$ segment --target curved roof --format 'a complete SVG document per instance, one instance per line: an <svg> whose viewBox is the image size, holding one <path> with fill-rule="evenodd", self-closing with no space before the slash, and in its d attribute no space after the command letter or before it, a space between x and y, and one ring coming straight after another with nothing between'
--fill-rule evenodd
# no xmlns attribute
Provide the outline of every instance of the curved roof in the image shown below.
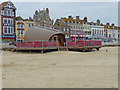
<svg viewBox="0 0 120 90"><path fill-rule="evenodd" d="M45 40L49 40L50 37L56 34L62 34L64 33L57 31L59 30L52 29L48 29L34 26L30 28L26 31L24 38L25 41L34 41Z"/></svg>

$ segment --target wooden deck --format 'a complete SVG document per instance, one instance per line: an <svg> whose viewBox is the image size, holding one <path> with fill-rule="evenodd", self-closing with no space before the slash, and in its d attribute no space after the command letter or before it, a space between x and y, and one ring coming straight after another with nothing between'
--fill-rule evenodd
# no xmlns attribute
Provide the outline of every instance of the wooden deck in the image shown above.
<svg viewBox="0 0 120 90"><path fill-rule="evenodd" d="M36 48L32 47L26 48L28 47L22 48L14 48L16 47L7 49L10 51L33 51L38 50L36 51L41 51L41 53L44 53L45 50L59 50L57 51L66 50L64 51L73 50L90 50L95 49L99 50L99 48L103 47L101 46L90 46L78 47L76 46L72 47L68 47L63 46L59 47L43 47L37 48L39 47Z"/></svg>

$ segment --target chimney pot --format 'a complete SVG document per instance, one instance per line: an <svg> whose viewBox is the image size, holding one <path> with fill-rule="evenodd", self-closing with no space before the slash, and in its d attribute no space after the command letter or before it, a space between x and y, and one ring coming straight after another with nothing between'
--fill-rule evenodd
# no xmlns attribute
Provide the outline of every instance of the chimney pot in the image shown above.
<svg viewBox="0 0 120 90"><path fill-rule="evenodd" d="M84 17L84 21L87 22L87 17Z"/></svg>

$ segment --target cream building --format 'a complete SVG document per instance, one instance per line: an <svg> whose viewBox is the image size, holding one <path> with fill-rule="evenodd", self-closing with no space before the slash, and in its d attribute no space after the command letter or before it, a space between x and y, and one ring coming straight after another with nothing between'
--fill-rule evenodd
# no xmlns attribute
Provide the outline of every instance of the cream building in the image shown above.
<svg viewBox="0 0 120 90"><path fill-rule="evenodd" d="M57 19L54 25L54 28L62 31L65 32L65 38L69 38L75 36L77 34L81 34L78 36L82 35L83 31L85 34L83 35L87 34L85 35L90 35L91 34L90 29L90 25L91 24L87 23L87 17L83 17L85 18L82 20L78 17L80 16L76 16L76 18L71 17L73 16L68 16L68 18L65 18Z"/></svg>
<svg viewBox="0 0 120 90"><path fill-rule="evenodd" d="M23 42L24 40L24 36L29 27L35 26L36 24L36 22L34 22L30 19L23 19L23 18L19 16L19 17L16 18L16 41L18 41L19 43L19 41Z"/></svg>

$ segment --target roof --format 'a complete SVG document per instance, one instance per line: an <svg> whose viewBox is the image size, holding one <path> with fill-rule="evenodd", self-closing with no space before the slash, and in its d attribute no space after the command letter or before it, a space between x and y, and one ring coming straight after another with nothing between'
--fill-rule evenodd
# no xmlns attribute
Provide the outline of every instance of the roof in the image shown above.
<svg viewBox="0 0 120 90"><path fill-rule="evenodd" d="M20 16L16 17L16 20L20 20L19 19L23 20L24 19Z"/></svg>
<svg viewBox="0 0 120 90"><path fill-rule="evenodd" d="M85 22L85 21L80 19L80 20L73 19L65 18L60 18L62 19L66 22L67 21L71 21L76 22L74 21L81 22Z"/></svg>
<svg viewBox="0 0 120 90"><path fill-rule="evenodd" d="M4 2L1 4L1 8L3 8L8 4L12 6L12 8L16 10L16 8L13 3L9 0L9 1Z"/></svg>
<svg viewBox="0 0 120 90"><path fill-rule="evenodd" d="M63 32L60 32L56 30L56 31L53 29L49 30L51 29L47 29L40 27L34 26L30 28L26 31L24 38L25 41L36 41L45 40L49 40L50 37L56 34L63 34ZM54 30L54 31L53 32L53 30Z"/></svg>
<svg viewBox="0 0 120 90"><path fill-rule="evenodd" d="M2 8L6 6L8 4L8 0L7 2L3 2L2 4Z"/></svg>

